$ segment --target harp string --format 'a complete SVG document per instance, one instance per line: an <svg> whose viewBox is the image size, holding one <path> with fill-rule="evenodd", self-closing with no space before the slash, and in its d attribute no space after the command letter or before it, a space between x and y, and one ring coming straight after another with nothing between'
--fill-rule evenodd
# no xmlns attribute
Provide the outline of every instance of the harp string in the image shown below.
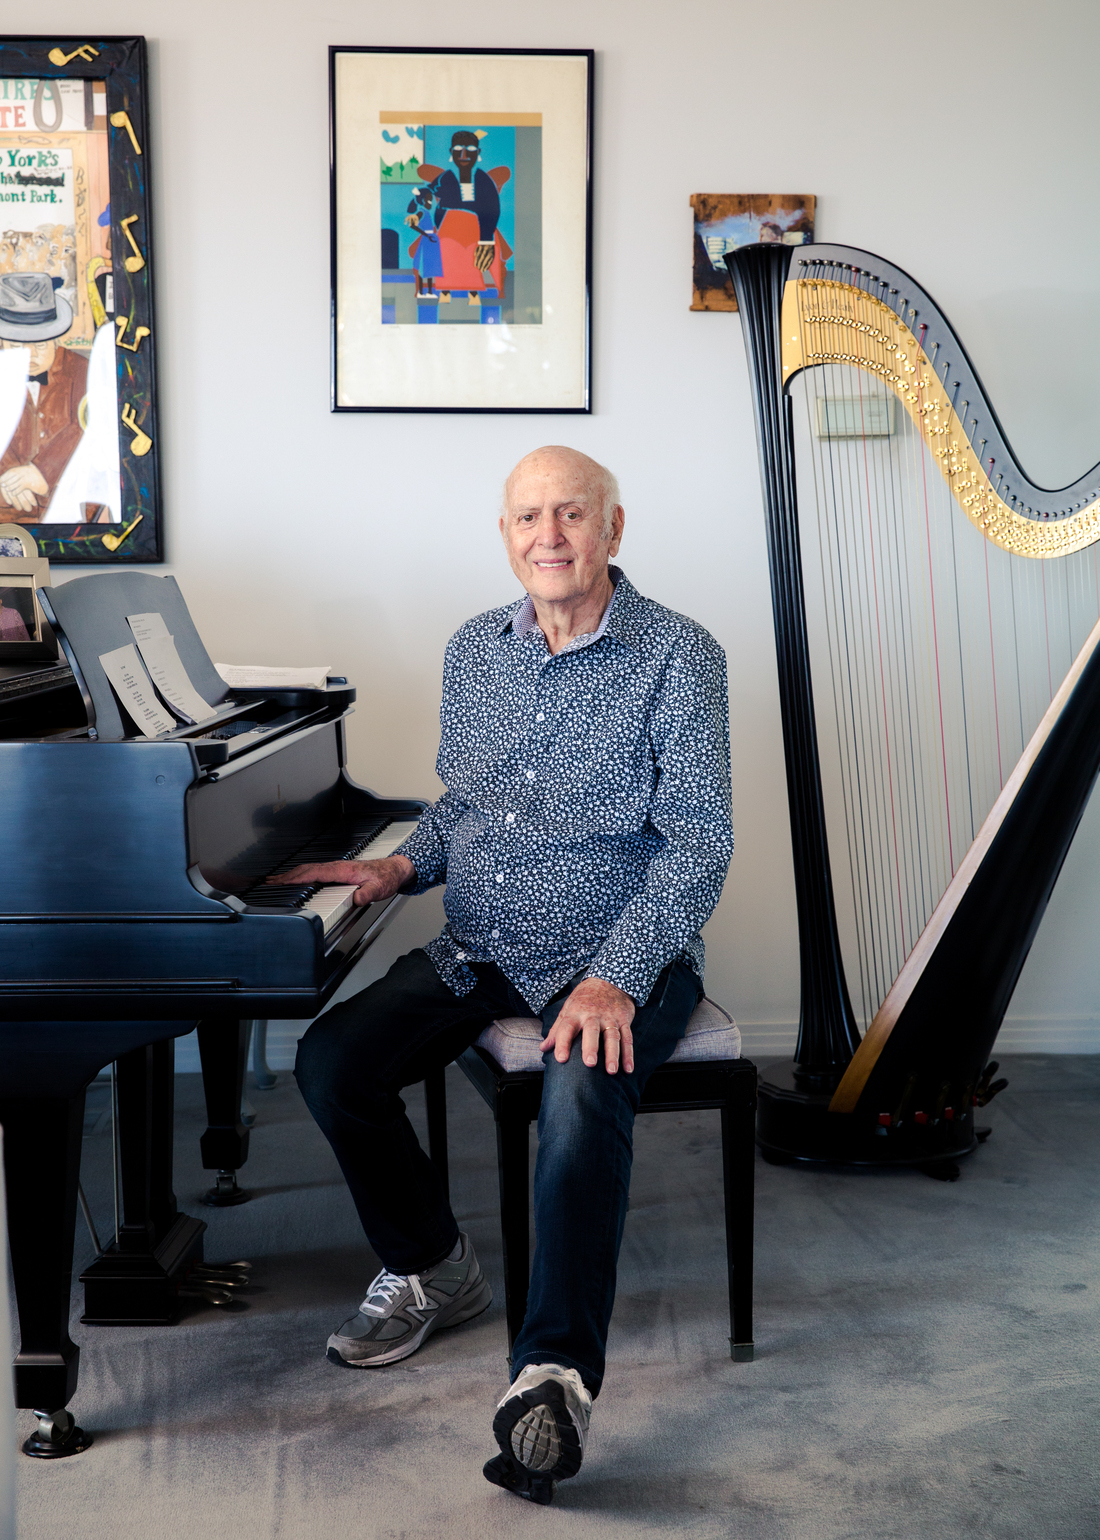
<svg viewBox="0 0 1100 1540"><path fill-rule="evenodd" d="M1027 561L986 540L960 508L910 413L890 406L888 390L855 364L831 362L804 369L790 381L802 502L802 542L822 776L842 944L856 1011L867 1025L887 993L1100 612L1100 560L1095 546L1053 560ZM819 338L828 317L817 316Z"/></svg>

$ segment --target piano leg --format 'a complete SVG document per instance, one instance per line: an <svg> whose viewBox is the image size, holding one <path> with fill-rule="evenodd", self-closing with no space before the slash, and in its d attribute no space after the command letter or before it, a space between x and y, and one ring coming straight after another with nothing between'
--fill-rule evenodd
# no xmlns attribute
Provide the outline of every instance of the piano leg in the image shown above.
<svg viewBox="0 0 1100 1540"><path fill-rule="evenodd" d="M253 1022L253 1068L256 1086L260 1089L272 1089L277 1083L277 1075L272 1072L267 1062L267 1041L268 1023L266 1019L258 1019Z"/></svg>
<svg viewBox="0 0 1100 1540"><path fill-rule="evenodd" d="M216 1171L216 1184L202 1196L202 1201L209 1206L231 1206L248 1200L249 1194L238 1187L235 1174L248 1158L249 1133L241 1119L241 1113L251 1022L228 1017L214 1017L198 1022L198 1037L209 1126L199 1142L204 1168Z"/></svg>
<svg viewBox="0 0 1100 1540"><path fill-rule="evenodd" d="M131 1050L116 1060L122 1213L119 1237L80 1277L85 1287L84 1323L95 1325L167 1324L175 1321L179 1307L179 1286L190 1269L202 1261L204 1222L179 1213L172 1185L172 1155L174 1092L174 1042L169 1039Z"/></svg>
<svg viewBox="0 0 1100 1540"><path fill-rule="evenodd" d="M12 1098L0 1100L0 1120L5 1136L7 1218L21 1343L14 1365L15 1405L35 1410L39 1425L22 1447L30 1455L49 1459L79 1453L93 1443L64 1409L77 1387L79 1349L68 1334L71 1276L85 1097L83 1087L76 1096Z"/></svg>

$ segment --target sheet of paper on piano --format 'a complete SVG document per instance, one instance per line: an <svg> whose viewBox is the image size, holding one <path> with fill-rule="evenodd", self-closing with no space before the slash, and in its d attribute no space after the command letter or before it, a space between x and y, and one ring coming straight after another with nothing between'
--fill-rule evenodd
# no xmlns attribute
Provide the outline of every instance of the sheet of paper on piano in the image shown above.
<svg viewBox="0 0 1100 1540"><path fill-rule="evenodd" d="M231 688L244 689L272 689L323 688L330 671L331 665L292 668L237 665L215 662L214 668Z"/></svg>
<svg viewBox="0 0 1100 1540"><path fill-rule="evenodd" d="M201 723L216 715L216 710L196 690L179 656L162 616L157 612L126 616L143 660L159 693L176 714L188 722Z"/></svg>
<svg viewBox="0 0 1100 1540"><path fill-rule="evenodd" d="M154 689L132 643L99 655L99 661L107 678L123 706L143 735L151 739L174 730L177 723L162 711Z"/></svg>

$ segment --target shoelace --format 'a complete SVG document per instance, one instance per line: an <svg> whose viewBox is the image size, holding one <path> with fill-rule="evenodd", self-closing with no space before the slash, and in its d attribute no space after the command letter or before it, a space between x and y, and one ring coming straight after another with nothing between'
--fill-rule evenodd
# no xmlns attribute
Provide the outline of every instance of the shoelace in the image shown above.
<svg viewBox="0 0 1100 1540"><path fill-rule="evenodd" d="M381 1315L385 1314L387 1309L404 1289L411 1286L415 1303L419 1308L427 1307L428 1299L422 1287L419 1275L397 1275L383 1269L369 1287L367 1295L360 1305L360 1311ZM371 1304L371 1300L380 1295L384 1303L380 1305Z"/></svg>

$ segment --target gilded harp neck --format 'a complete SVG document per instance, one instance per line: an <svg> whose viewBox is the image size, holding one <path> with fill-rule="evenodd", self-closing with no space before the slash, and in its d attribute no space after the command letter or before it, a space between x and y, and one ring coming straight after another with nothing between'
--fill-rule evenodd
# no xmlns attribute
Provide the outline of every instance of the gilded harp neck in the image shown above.
<svg viewBox="0 0 1100 1540"><path fill-rule="evenodd" d="M865 371L889 390L907 413L966 518L990 541L1014 555L1040 559L1061 557L1091 545L1100 537L1100 486L1083 487L1098 480L1095 472L1062 492L1046 492L1030 483L1019 469L961 345L926 295L915 306L885 279L877 279L864 268L810 259L794 263L783 293L781 374L784 386L800 370L825 365L848 365Z"/></svg>

